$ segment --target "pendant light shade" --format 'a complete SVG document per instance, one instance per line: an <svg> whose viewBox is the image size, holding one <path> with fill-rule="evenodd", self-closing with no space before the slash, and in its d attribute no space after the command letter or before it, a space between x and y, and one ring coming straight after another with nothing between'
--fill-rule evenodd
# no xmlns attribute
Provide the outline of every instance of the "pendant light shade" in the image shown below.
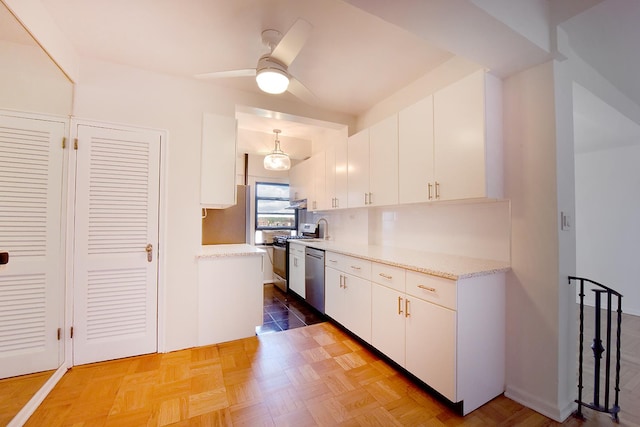
<svg viewBox="0 0 640 427"><path fill-rule="evenodd" d="M273 151L264 158L264 168L268 170L282 171L289 170L291 166L291 162L289 156L280 149L280 142L278 139L278 134L282 131L278 129L274 129L273 131L275 134L275 147Z"/></svg>

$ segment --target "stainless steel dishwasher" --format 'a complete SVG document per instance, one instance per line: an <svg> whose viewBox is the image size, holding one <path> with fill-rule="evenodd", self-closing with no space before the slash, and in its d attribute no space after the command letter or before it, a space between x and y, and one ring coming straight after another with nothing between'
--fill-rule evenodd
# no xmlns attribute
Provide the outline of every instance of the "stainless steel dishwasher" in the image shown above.
<svg viewBox="0 0 640 427"><path fill-rule="evenodd" d="M305 251L305 285L306 301L317 310L324 314L325 310L325 293L324 272L325 263L324 258L325 254L323 250L307 247Z"/></svg>

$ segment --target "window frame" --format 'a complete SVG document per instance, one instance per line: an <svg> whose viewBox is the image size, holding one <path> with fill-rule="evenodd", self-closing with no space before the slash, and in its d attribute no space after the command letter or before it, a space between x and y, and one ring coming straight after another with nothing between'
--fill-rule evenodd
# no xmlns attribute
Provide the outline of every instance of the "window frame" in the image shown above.
<svg viewBox="0 0 640 427"><path fill-rule="evenodd" d="M289 187L289 183L282 183L261 181L255 183L255 219L254 217L255 225L255 231L289 230L297 230L298 220L298 211L294 209L293 211L294 219L294 224L289 227L269 227L259 226L258 218L259 214L277 214L279 213L267 212L260 212L258 208L259 205L258 200L279 201L286 201L290 203L290 197L259 197L258 194L259 193L258 189L260 185Z"/></svg>

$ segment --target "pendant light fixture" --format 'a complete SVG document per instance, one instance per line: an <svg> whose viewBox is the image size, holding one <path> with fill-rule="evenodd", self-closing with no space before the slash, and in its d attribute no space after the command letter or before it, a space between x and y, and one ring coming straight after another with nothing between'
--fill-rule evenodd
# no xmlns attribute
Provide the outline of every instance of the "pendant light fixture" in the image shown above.
<svg viewBox="0 0 640 427"><path fill-rule="evenodd" d="M268 170L281 171L289 170L291 166L291 162L289 156L280 149L280 142L278 138L278 134L281 133L281 129L274 129L273 131L275 134L275 147L273 151L264 158L264 168Z"/></svg>

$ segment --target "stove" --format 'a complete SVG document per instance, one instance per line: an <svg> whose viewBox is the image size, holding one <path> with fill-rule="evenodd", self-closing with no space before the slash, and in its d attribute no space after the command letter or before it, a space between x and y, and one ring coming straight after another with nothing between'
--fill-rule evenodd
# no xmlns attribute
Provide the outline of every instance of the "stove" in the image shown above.
<svg viewBox="0 0 640 427"><path fill-rule="evenodd" d="M275 283L280 289L286 292L288 289L287 281L288 275L288 270L289 248L288 242L294 240L317 239L319 235L318 232L318 228L316 224L304 223L299 226L299 234L294 236L288 235L277 235L273 237L273 272L282 280Z"/></svg>

